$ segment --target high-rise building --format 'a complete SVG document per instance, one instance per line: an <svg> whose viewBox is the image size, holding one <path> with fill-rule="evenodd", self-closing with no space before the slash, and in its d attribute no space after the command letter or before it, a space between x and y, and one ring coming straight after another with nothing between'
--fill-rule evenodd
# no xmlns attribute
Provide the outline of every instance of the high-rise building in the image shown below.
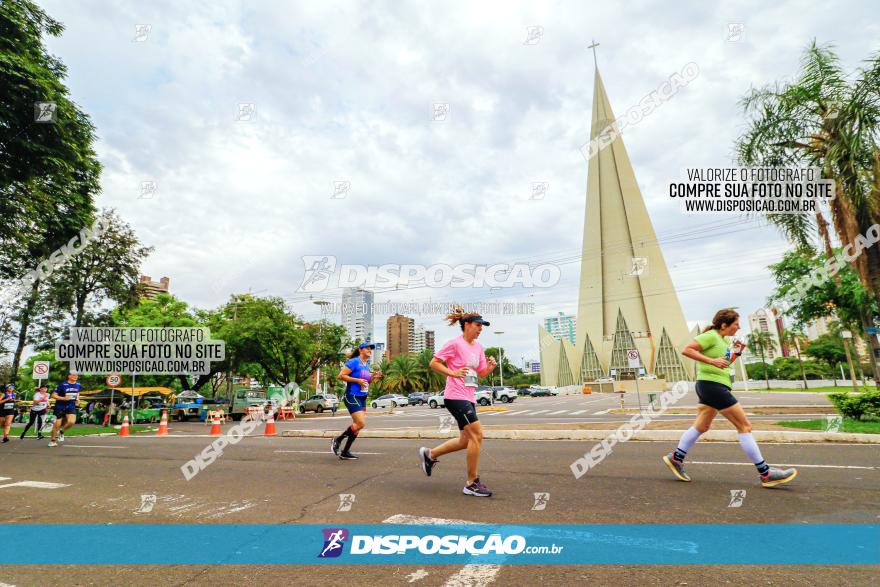
<svg viewBox="0 0 880 587"><path fill-rule="evenodd" d="M425 330L425 348L430 350L432 353L436 350L435 345L435 332L432 330Z"/></svg>
<svg viewBox="0 0 880 587"><path fill-rule="evenodd" d="M576 316L563 314L563 312L559 312L557 316L545 318L544 323L544 328L548 331L551 336L557 340L561 340L566 337L573 346L576 342Z"/></svg>
<svg viewBox="0 0 880 587"><path fill-rule="evenodd" d="M162 277L159 282L152 281L151 276L143 275L139 277L139 285L142 292L142 296L148 299L153 299L162 293L169 293L170 281L169 277Z"/></svg>
<svg viewBox="0 0 880 587"><path fill-rule="evenodd" d="M681 356L680 351L690 340L690 334L677 296L622 138L611 130L615 118L597 67L595 73L590 140L599 149L587 148L588 168L578 307L576 314L576 345L565 338L558 341L542 326L538 326L542 384L563 386L594 380L614 370L619 377L634 378L643 369L669 381L690 380L693 374L693 362ZM627 357L629 350L639 351L639 368L630 368Z"/></svg>
<svg viewBox="0 0 880 587"><path fill-rule="evenodd" d="M386 335L388 348L389 358L392 359L398 355L410 352L410 342L413 338L415 333L415 323L414 319L398 314L394 314L388 318L386 325Z"/></svg>
<svg viewBox="0 0 880 587"><path fill-rule="evenodd" d="M812 341L823 335L830 334L829 323L832 319L831 317L821 317L807 323L805 327L805 332L808 340Z"/></svg>
<svg viewBox="0 0 880 587"><path fill-rule="evenodd" d="M427 331L423 325L415 325L409 343L409 352L418 353L426 349L434 352L434 331L428 330Z"/></svg>
<svg viewBox="0 0 880 587"><path fill-rule="evenodd" d="M372 342L374 335L373 315L374 297L373 292L358 288L344 288L342 296L342 324L347 330L351 339L358 339L364 342Z"/></svg>
<svg viewBox="0 0 880 587"><path fill-rule="evenodd" d="M771 361L777 357L783 356L780 335L779 324L776 317L771 309L761 308L748 316L750 328L753 333L759 332L768 333L772 341L763 350L764 359ZM751 361L755 359L760 360L760 352L756 349L750 347L749 352Z"/></svg>
<svg viewBox="0 0 880 587"><path fill-rule="evenodd" d="M541 365L540 361L527 361L525 365L525 369L524 369L526 373L541 373Z"/></svg>

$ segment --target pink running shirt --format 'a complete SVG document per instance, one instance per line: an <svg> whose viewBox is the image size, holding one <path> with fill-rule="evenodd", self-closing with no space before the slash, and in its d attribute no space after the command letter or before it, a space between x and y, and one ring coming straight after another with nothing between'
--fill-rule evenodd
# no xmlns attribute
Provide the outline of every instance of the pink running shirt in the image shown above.
<svg viewBox="0 0 880 587"><path fill-rule="evenodd" d="M477 384L477 374L487 368L487 362L483 347L476 340L469 345L461 335L445 343L439 351L435 352L434 357L444 361L448 368L455 371L465 367L469 367L469 374L463 379L456 377L447 377L444 393L444 399L455 400L465 400L475 403L475 388Z"/></svg>

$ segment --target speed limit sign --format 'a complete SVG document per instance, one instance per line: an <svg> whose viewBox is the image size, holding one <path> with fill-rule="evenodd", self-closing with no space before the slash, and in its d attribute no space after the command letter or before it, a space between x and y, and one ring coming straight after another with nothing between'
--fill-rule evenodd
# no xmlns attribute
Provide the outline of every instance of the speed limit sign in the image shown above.
<svg viewBox="0 0 880 587"><path fill-rule="evenodd" d="M106 384L110 387L116 387L120 385L122 380L120 374L109 374L106 379Z"/></svg>

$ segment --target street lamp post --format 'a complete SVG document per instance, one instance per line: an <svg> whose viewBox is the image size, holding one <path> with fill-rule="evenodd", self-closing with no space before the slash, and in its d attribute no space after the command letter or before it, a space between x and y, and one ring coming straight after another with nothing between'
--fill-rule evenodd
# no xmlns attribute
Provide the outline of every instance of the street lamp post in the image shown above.
<svg viewBox="0 0 880 587"><path fill-rule="evenodd" d="M316 374L316 380L315 393L322 393L321 382L321 370L319 365ZM314 300L313 303L321 308L323 314L325 307L330 305L330 302L323 300ZM320 321L319 323L319 330L320 328Z"/></svg>
<svg viewBox="0 0 880 587"><path fill-rule="evenodd" d="M503 380L503 347L499 345L499 359L500 357L499 365L500 379L501 387L505 386L504 385ZM496 331L493 333L500 336L505 333L502 331Z"/></svg>

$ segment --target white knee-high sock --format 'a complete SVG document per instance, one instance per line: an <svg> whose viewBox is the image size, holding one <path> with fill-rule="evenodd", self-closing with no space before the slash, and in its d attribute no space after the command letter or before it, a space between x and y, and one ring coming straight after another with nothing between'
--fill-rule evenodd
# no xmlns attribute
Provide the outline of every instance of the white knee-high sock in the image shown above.
<svg viewBox="0 0 880 587"><path fill-rule="evenodd" d="M741 447L753 464L755 464L760 475L766 475L769 467L764 460L761 454L761 452L752 434L753 433L740 433L738 436Z"/></svg>

